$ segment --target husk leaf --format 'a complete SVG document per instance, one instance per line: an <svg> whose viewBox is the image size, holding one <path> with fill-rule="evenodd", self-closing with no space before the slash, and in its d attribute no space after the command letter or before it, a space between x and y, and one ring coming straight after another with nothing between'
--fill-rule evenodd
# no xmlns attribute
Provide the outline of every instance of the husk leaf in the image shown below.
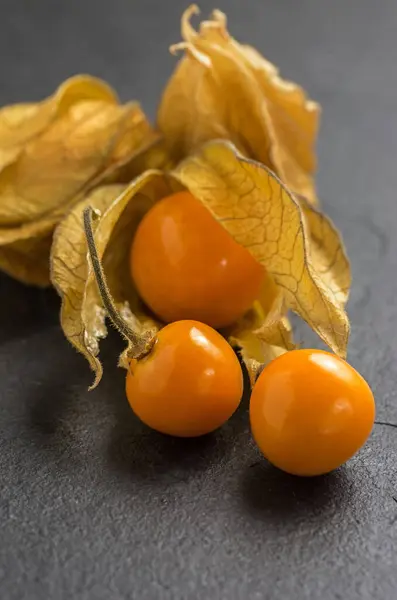
<svg viewBox="0 0 397 600"><path fill-rule="evenodd" d="M96 100L116 105L118 101L116 94L105 82L87 75L78 75L68 79L60 85L53 95L41 102L35 103L21 103L3 107L0 111L0 171L7 165L15 160L27 144L39 135L52 123L67 112L74 104L86 100Z"/></svg>
<svg viewBox="0 0 397 600"><path fill-rule="evenodd" d="M93 99L72 102L67 93L57 95L50 105L57 116L48 123L46 128L30 138L16 158L0 171L0 268L23 282L41 285L49 285L49 249L53 230L62 217L90 191L102 183L118 181L118 174L124 178L136 176L146 164L162 164L165 160L165 153L161 149L158 134L154 132L138 104L134 103L120 105L104 83L103 100L99 97L100 83L96 88L91 84ZM81 85L87 97L87 85ZM64 84L66 90L71 88ZM74 97L78 97L75 89Z"/></svg>
<svg viewBox="0 0 397 600"><path fill-rule="evenodd" d="M255 258L264 266L267 276L262 296L259 300L263 311L264 320L261 326L248 327L259 339L268 344L287 349L291 346L290 327L285 318L286 311L291 309L302 317L331 349L345 357L349 331L349 322L343 306L347 298L350 273L342 242L333 225L318 211L314 211L302 199L298 200L276 176L263 165L243 157L231 143L223 141L213 141L202 147L197 153L185 159L172 174L201 201L236 241L248 249ZM248 345L249 358L255 358L255 350Z"/></svg>
<svg viewBox="0 0 397 600"><path fill-rule="evenodd" d="M248 249L264 267L265 277L260 297L249 312L233 326L224 331L232 344L238 346L253 382L260 366L294 347L291 326L286 314L291 309L301 315L329 346L341 356L345 356L349 329L349 323L344 309L350 281L350 273L342 242L334 226L319 210L313 208L305 199L295 197L265 165L244 158L231 143L220 140L209 143L181 163L169 175L153 170L147 171L123 189L109 186L99 189L73 209L67 218L57 229L52 257L52 280L63 297L62 324L66 337L86 356L95 372L95 385L99 382L102 372L98 358L99 340L106 335L105 314L93 271L87 264L87 250L82 223L82 211L88 205L101 210L94 233L95 245L106 276L109 289L116 305L131 328L139 334L151 334L161 326L142 304L131 277L129 260L131 243L137 227L144 214L160 199L181 188L186 188L203 204L236 241ZM64 265L72 237L76 256L72 265ZM127 367L132 348L127 348L120 357L120 365Z"/></svg>
<svg viewBox="0 0 397 600"><path fill-rule="evenodd" d="M66 337L87 359L95 374L94 388L99 382L102 375L102 367L97 357L99 350L99 341L107 335L105 320L106 315L93 272L87 260L87 246L83 226L82 213L87 206L101 210L101 214L97 219L94 236L97 251L105 272L109 289L118 309L130 327L138 333L143 335L157 330L159 325L143 305L131 279L129 263L130 246L136 229L142 217L156 201L173 192L172 183L161 171L149 170L121 190L116 186L108 186L95 191L75 208L57 229L52 254L52 281L62 296L61 324ZM65 264L65 255L68 256L70 244L68 240L73 237L75 258L72 268ZM129 348L120 356L120 364L127 369ZM80 266L80 272L76 278L76 264Z"/></svg>
<svg viewBox="0 0 397 600"><path fill-rule="evenodd" d="M239 43L231 37L227 29L226 17L221 11L214 11L209 21L202 22L199 31L194 30L190 22L191 16L199 10L193 5L183 14L181 27L183 42L172 47L172 51L183 50L185 54L178 64L163 94L158 113L158 124L174 157L179 160L208 140L223 138L232 141L245 156L259 161L271 168L294 193L303 195L313 203L318 203L313 178L316 166L315 145L318 128L320 109L318 104L308 99L301 87L280 77L277 68L251 47Z"/></svg>
<svg viewBox="0 0 397 600"><path fill-rule="evenodd" d="M86 357L95 372L102 373L102 366L96 357L98 353L98 339L105 337L107 333L105 325L105 312L98 298L94 299L91 307L86 307L86 322L82 321L82 309L84 301L84 295L88 273L87 248L83 225L83 211L88 205L100 214L104 212L117 197L121 194L126 186L120 185L110 185L99 187L77 204L56 228L51 253L51 281L61 298L60 322L66 337L76 349Z"/></svg>

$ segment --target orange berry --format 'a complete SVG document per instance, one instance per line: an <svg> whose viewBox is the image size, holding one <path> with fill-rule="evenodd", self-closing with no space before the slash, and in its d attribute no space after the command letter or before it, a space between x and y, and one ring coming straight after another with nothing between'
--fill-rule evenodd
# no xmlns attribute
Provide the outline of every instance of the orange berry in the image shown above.
<svg viewBox="0 0 397 600"><path fill-rule="evenodd" d="M354 455L366 441L371 431L375 416L375 405L372 392L363 377L350 365L335 355L320 350L296 350L285 354L273 361L263 370L253 388L250 404L250 419L253 436L262 453L272 464L289 473L304 476L320 475L329 472L338 467Z"/></svg>
<svg viewBox="0 0 397 600"><path fill-rule="evenodd" d="M178 321L164 327L157 335L157 339L151 352L143 359L131 362L131 372L127 373L126 388L127 398L134 412L148 426L162 433L183 437L199 436L215 430L227 421L239 405L243 389L242 371L238 359L230 346L220 334L207 325L193 321Z"/></svg>
<svg viewBox="0 0 397 600"><path fill-rule="evenodd" d="M138 227L131 249L131 273L140 295L146 303L161 320L167 323L183 319L195 319L217 328L231 325L250 308L259 295L264 272L262 267L245 248L235 242L204 206L189 193L185 191L171 195L158 202L145 216Z"/></svg>

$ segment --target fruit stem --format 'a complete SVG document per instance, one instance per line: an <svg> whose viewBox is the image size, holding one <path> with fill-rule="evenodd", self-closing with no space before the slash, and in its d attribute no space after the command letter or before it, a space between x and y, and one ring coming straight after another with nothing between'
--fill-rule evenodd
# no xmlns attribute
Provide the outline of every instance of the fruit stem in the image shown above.
<svg viewBox="0 0 397 600"><path fill-rule="evenodd" d="M91 262L96 281L102 301L108 316L115 327L126 340L131 347L128 353L129 358L138 360L150 353L156 341L156 335L150 332L142 335L133 330L125 321L120 314L116 307L108 286L102 264L99 258L92 225L94 211L91 207L87 207L83 213L84 229Z"/></svg>

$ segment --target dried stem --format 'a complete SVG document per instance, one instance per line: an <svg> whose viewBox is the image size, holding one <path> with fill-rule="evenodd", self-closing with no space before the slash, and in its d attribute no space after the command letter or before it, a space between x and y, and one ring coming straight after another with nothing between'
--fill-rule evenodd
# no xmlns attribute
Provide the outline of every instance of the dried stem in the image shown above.
<svg viewBox="0 0 397 600"><path fill-rule="evenodd" d="M119 332L126 340L131 348L129 354L130 358L139 359L147 355L151 350L156 340L156 336L151 334L143 335L139 334L130 327L121 316L115 305L107 284L105 275L97 250L92 225L93 215L93 211L92 207L88 207L84 210L83 217L85 234L91 262L93 270L103 304L112 323Z"/></svg>

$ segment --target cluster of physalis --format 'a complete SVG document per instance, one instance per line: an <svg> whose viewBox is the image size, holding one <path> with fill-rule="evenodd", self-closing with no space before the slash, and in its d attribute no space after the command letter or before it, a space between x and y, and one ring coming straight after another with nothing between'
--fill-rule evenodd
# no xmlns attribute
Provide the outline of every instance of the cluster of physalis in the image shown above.
<svg viewBox="0 0 397 600"><path fill-rule="evenodd" d="M129 344L131 360L126 381L127 398L134 412L145 424L162 433L183 437L200 436L214 431L231 417L239 405L243 391L243 377L240 363L233 349L215 328L229 326L245 313L257 298L263 278L263 269L244 247L238 245L211 216L209 212L188 192L180 192L160 200L142 219L132 242L130 254L131 275L142 298L158 317L168 324L152 335L140 335L129 327L117 310L111 297L96 249L92 225L92 208L85 208L84 221L90 256L99 290L109 317ZM335 469L348 459L364 444L372 429L375 413L374 399L368 384L349 364L334 354L325 351L300 349L288 352L275 359L262 369L252 388L249 411L253 436L264 456L275 465L289 473L306 476L319 475Z"/></svg>
<svg viewBox="0 0 397 600"><path fill-rule="evenodd" d="M299 85L282 79L277 69L251 46L237 42L227 31L226 16L217 10L195 30L190 22L198 7L192 6L183 13L181 25L182 42L171 48L182 55L162 94L154 126L136 101L123 104L107 83L86 75L74 76L60 85L53 95L40 102L13 105L0 109L0 269L22 282L40 286L53 285L62 298L60 321L67 340L88 359L98 385L102 375L98 346L107 333L106 318L110 318L128 342L119 363L127 369L127 395L133 411L151 428L174 436L198 436L213 431L228 420L239 405L243 390L242 366L247 369L251 383L250 416L253 435L264 456L283 470L300 475L315 475L333 470L354 454L367 439L374 421L374 399L366 382L345 362L349 332L346 310L351 281L349 262L338 230L321 209L315 189L316 143L320 110ZM300 315L334 354L296 348L289 313Z"/></svg>

